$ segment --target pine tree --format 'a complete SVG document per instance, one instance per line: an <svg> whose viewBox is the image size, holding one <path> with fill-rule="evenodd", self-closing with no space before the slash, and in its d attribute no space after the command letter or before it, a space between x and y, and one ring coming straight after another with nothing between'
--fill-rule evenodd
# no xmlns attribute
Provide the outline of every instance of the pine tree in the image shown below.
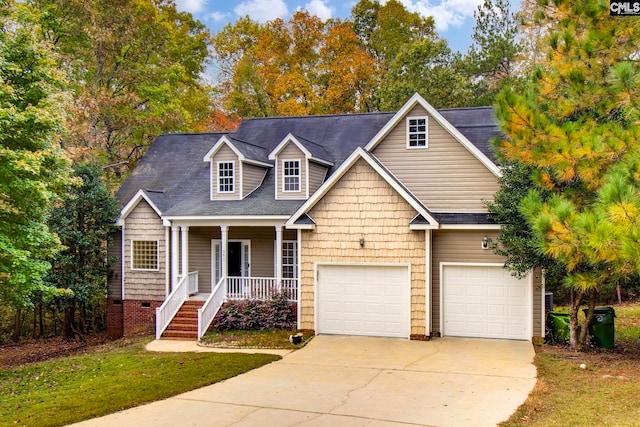
<svg viewBox="0 0 640 427"><path fill-rule="evenodd" d="M502 127L508 138L499 144L500 154L510 161L523 163L533 170L534 187L523 201L522 210L533 230L542 252L565 265L567 276L564 282L571 292L571 347L575 349L587 340L587 327L578 338L578 310L585 299L590 307L588 322L601 290L616 282L623 276L640 270L637 256L638 244L632 229L638 220L640 187L636 184L640 171L640 141L638 101L640 75L636 58L640 39L640 21L633 19L619 19L609 16L609 2L605 0L542 1L537 15L541 18L538 25L548 28L548 61L543 68L536 69L526 90L516 92L507 88L498 98L497 112Z"/></svg>

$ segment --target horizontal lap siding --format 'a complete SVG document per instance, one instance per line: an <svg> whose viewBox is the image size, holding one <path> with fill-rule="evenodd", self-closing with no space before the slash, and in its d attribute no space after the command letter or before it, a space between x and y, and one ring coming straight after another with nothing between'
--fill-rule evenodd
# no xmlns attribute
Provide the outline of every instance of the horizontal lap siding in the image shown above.
<svg viewBox="0 0 640 427"><path fill-rule="evenodd" d="M147 202L142 200L125 219L125 248L124 252L125 272L125 299L148 300L165 300L165 256L166 252L165 237L165 229L160 218ZM132 240L158 240L158 271L139 271L131 270Z"/></svg>
<svg viewBox="0 0 640 427"><path fill-rule="evenodd" d="M488 263L504 263L505 258L496 254L490 249L481 249L482 237L487 236L495 241L498 236L498 231L494 230L481 231L455 230L438 230L433 232L432 243L432 318L433 332L441 332L440 317L440 262ZM534 274L533 303L533 336L540 336L541 324L541 303L540 274Z"/></svg>
<svg viewBox="0 0 640 427"><path fill-rule="evenodd" d="M236 154L225 144L218 150L212 159L211 170L212 200L235 200L239 199L239 190L241 183L240 177L241 175L239 162ZM234 193L218 193L218 162L222 162L234 162Z"/></svg>
<svg viewBox="0 0 640 427"><path fill-rule="evenodd" d="M276 166L276 189L277 199L287 199L300 200L306 198L306 175L307 171L305 155L295 144L290 143L277 155ZM298 160L300 163L300 192L283 192L283 182L282 178L283 170L283 160Z"/></svg>
<svg viewBox="0 0 640 427"><path fill-rule="evenodd" d="M229 240L251 240L251 257L250 264L252 277L274 277L274 253L275 231L273 227L229 227ZM199 292L206 293L211 292L212 278L212 267L211 240L220 239L220 227L189 227L189 271L198 271L199 281Z"/></svg>
<svg viewBox="0 0 640 427"><path fill-rule="evenodd" d="M323 183L327 173L327 167L313 162L309 162L309 185L310 189L309 194L312 195Z"/></svg>
<svg viewBox="0 0 640 427"><path fill-rule="evenodd" d="M301 328L314 329L315 289L314 262L349 263L409 263L411 267L411 334L425 335L425 231L410 231L409 224L417 212L389 186L365 161L359 160L319 202L309 213L316 223L315 231L302 231L301 300ZM365 241L364 248L360 247L359 241L362 236Z"/></svg>
<svg viewBox="0 0 640 427"><path fill-rule="evenodd" d="M428 148L406 149L406 123L404 119L380 142L373 152L390 171L430 209L435 212L485 212L483 200L491 200L499 187L496 176L435 120L429 116L428 122ZM406 116L428 116L427 112L421 106L417 106Z"/></svg>
<svg viewBox="0 0 640 427"><path fill-rule="evenodd" d="M244 163L243 166L243 197L245 197L251 193L260 186L265 176L267 169L262 167Z"/></svg>
<svg viewBox="0 0 640 427"><path fill-rule="evenodd" d="M533 289L533 337L544 337L545 333L542 329L544 324L542 322L544 309L542 291L543 293L542 284L542 273L540 269L534 270Z"/></svg>

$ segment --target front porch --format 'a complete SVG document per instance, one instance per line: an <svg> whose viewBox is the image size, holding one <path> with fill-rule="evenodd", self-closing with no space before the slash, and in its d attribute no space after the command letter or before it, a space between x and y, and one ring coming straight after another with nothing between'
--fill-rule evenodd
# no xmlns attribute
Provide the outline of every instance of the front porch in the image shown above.
<svg viewBox="0 0 640 427"><path fill-rule="evenodd" d="M191 272L185 277L180 277L179 283L160 307L156 309L156 328L155 332L156 340L165 337L199 340L206 332L218 311L225 301L250 299L267 300L280 293L285 293L290 302L298 302L298 280L294 278L281 279L261 277L225 277L221 278L212 293L198 293L199 272Z"/></svg>

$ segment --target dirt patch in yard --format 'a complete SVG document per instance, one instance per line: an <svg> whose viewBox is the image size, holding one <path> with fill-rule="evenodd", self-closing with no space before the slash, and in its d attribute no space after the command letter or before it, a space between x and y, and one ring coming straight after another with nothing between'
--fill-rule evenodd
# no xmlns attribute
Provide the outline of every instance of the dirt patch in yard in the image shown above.
<svg viewBox="0 0 640 427"><path fill-rule="evenodd" d="M36 362L59 357L63 357L92 351L110 341L105 334L94 334L86 338L86 344L78 340L65 340L60 337L24 340L17 343L4 344L0 345L0 369L7 369L29 363Z"/></svg>

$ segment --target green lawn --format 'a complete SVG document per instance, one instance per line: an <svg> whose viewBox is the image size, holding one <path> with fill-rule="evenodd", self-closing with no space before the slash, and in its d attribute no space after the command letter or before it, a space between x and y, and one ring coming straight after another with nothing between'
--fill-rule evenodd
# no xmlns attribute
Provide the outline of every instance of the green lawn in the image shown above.
<svg viewBox="0 0 640 427"><path fill-rule="evenodd" d="M510 419L500 426L589 426L594 425L629 426L640 425L640 304L633 305L613 306L617 316L615 320L615 338L616 348L607 350L598 349L577 353L562 347L545 345L537 347L535 361L538 371L538 382L528 399ZM586 369L579 368L582 363L586 364Z"/></svg>
<svg viewBox="0 0 640 427"><path fill-rule="evenodd" d="M162 399L187 391L218 382L279 359L279 356L259 354L187 353L149 353L143 348L149 339L132 341L122 340L94 353L55 359L0 371L0 426L59 426L115 412L127 408Z"/></svg>

